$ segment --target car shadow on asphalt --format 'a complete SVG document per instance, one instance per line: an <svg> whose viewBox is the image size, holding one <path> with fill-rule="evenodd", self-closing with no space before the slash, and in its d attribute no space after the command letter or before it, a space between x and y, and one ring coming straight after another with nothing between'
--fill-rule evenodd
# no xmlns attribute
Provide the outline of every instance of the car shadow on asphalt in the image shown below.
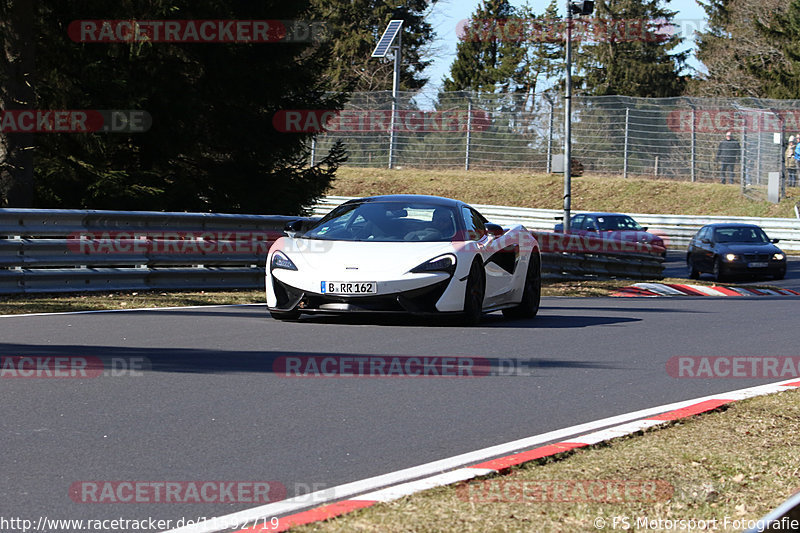
<svg viewBox="0 0 800 533"><path fill-rule="evenodd" d="M485 314L478 325L472 326L467 326L460 324L457 316L425 317L402 315L315 315L304 316L293 322L301 324L317 324L395 327L460 328L471 330L485 328L530 328L535 329L546 328L551 329L580 328L638 322L641 318L627 317L603 317L583 315L555 315L540 311L536 318L528 319L514 319L506 318L500 313Z"/></svg>
<svg viewBox="0 0 800 533"><path fill-rule="evenodd" d="M407 369L409 364L416 368L422 368L425 358L433 360L432 366L438 368L441 375L434 373L431 377L449 377L441 373L447 357L451 369L467 367L476 369L476 376L487 375L497 357L489 357L482 355L468 356L388 354L345 354L333 352L199 349L188 348L48 345L0 343L0 378L55 379L60 382L72 379L77 383L102 377L117 379L150 375L154 373L231 374L271 373L283 377L346 377L325 374L322 360L326 358L347 359L351 369L357 368L359 358L366 361L363 368L370 368L373 360L382 364L381 371L389 375L369 374L348 377L394 377L389 368ZM521 360L527 368L551 368L618 369L613 364L590 361L532 357ZM302 375L313 366L313 375ZM512 359L504 358L502 363L507 366ZM401 374L396 377L415 377Z"/></svg>

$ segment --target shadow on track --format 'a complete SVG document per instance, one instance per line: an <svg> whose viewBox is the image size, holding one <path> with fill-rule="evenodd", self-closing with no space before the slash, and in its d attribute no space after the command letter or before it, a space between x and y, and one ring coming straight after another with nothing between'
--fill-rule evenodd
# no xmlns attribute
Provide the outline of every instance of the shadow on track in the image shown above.
<svg viewBox="0 0 800 533"><path fill-rule="evenodd" d="M21 379L26 376L15 376L16 369L23 368L8 362L12 358L50 358L63 357L80 358L88 376L110 376L112 369L136 368L144 374L161 372L178 373L225 374L234 373L274 373L290 379L300 377L285 373L286 358L323 358L327 357L344 358L376 358L386 361L387 369L390 360L397 359L402 363L410 359L419 359L423 357L397 354L345 354L333 352L249 351L170 348L136 348L111 346L37 345L0 343L0 352L3 366L0 370L0 378ZM528 367L555 368L615 369L613 365L593 361L567 360L548 358L527 358ZM468 356L461 355L460 359L474 358L476 366L500 359L484 355ZM365 375L352 377L369 378L402 377L411 379L415 376L395 376ZM451 379L456 376L430 376L440 379ZM73 382L78 383L88 378L75 377ZM314 375L313 378L324 377L345 377ZM29 369L33 366L32 362L23 367ZM46 363L53 369L55 362ZM437 357L440 361L446 354Z"/></svg>

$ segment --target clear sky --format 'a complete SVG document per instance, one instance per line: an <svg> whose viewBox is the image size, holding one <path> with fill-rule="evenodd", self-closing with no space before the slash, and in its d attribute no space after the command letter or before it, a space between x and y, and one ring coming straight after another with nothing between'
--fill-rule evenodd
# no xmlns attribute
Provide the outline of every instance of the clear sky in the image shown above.
<svg viewBox="0 0 800 533"><path fill-rule="evenodd" d="M446 76L455 57L458 40L456 29L459 21L469 18L476 10L481 0L439 0L432 8L427 20L431 23L437 33L436 52L433 64L426 70L425 75L430 78L426 90L434 90L440 86L442 78ZM677 12L674 22L677 27L681 28L682 34L690 36L695 29L702 29L705 17L705 13L700 5L694 0L672 0L665 7ZM548 4L550 0L527 0L535 12L542 12ZM511 4L515 6L521 6L525 4L526 0L511 0ZM562 14L567 0L559 0L560 10ZM690 66L697 68L698 64L692 56L689 61ZM691 43L687 43L686 47L691 47Z"/></svg>

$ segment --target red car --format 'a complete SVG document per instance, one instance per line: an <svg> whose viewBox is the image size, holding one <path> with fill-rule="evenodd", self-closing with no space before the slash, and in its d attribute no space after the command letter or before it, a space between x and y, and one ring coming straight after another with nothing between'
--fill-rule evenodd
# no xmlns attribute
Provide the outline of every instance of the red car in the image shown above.
<svg viewBox="0 0 800 533"><path fill-rule="evenodd" d="M570 233L588 236L596 236L623 241L644 243L665 249L661 255L666 258L666 246L662 238L654 234L647 232L647 227L642 227L631 217L625 214L604 212L576 214L571 217ZM555 224L554 231L563 232L563 223Z"/></svg>

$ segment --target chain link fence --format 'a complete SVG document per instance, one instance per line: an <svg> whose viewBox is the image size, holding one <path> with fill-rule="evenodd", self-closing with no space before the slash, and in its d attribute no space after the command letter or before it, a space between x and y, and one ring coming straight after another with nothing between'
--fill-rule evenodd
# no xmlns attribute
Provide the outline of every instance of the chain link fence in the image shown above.
<svg viewBox="0 0 800 533"><path fill-rule="evenodd" d="M614 96L602 97L573 97L573 161L573 174L582 168L585 173L712 182L723 180L721 158L731 157L730 145L722 157L719 145L729 130L738 147L729 178L750 196L765 197L770 171L784 177L784 154L788 137L800 133L800 100L681 98L650 99ZM447 168L554 172L553 158L563 154L564 116L562 97L554 93L512 94L442 93L427 99L417 93L400 92L394 114L391 92L353 93L344 111L328 121L324 132L317 136L312 147L312 162L336 140L343 140L349 155L348 165L366 167Z"/></svg>

